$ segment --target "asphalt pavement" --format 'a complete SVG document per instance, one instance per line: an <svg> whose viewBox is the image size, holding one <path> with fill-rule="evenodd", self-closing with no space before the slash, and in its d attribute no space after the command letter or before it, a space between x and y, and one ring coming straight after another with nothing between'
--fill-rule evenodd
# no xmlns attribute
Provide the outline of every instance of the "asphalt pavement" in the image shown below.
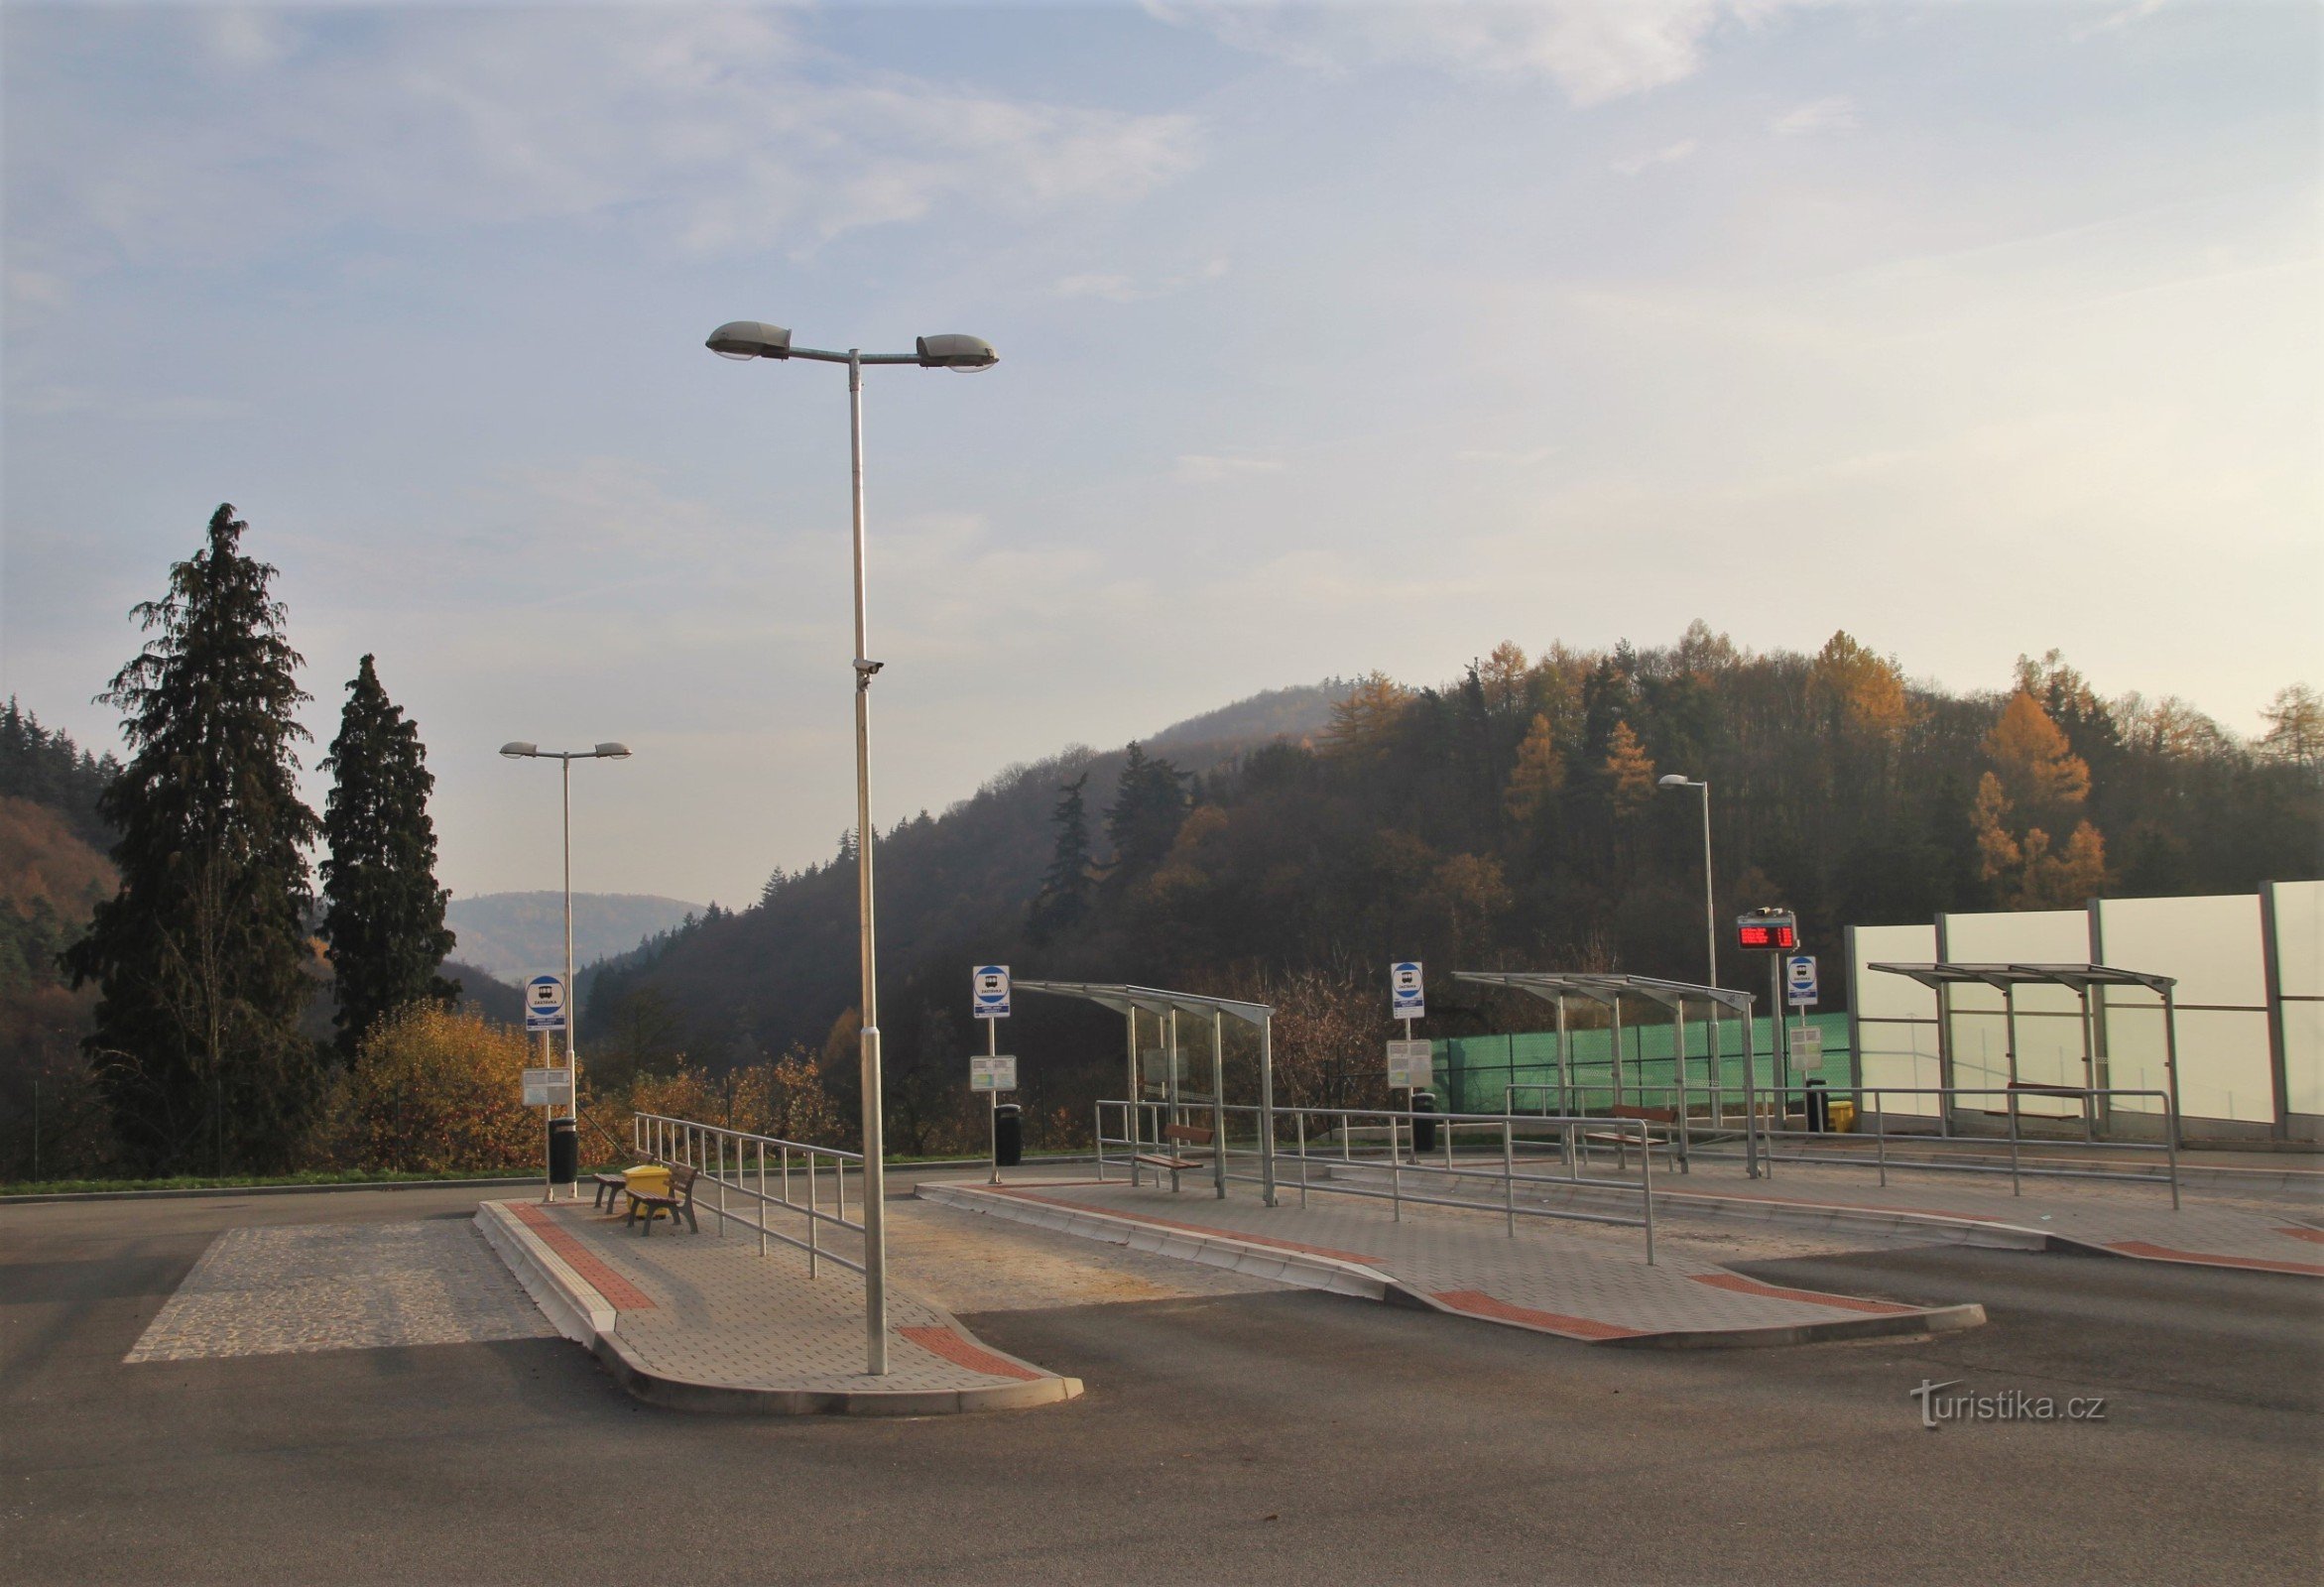
<svg viewBox="0 0 2324 1587"><path fill-rule="evenodd" d="M1934 1339L1680 1353L1604 1349L1332 1295L1264 1289L964 1313L983 1339L1086 1382L1083 1400L1030 1411L892 1422L710 1418L630 1402L577 1346L538 1339L124 1363L131 1348L215 1235L231 1227L470 1216L472 1189L0 1207L0 1407L6 1417L0 1583L168 1582L2314 1582L2324 1557L2319 1411L2324 1409L2324 1282L2090 1258L1931 1247L1753 1264L1767 1281L1912 1301L1983 1299L1989 1326ZM1912 1390L1926 1380L2001 1406L2104 1398L2102 1420L1954 1420L1925 1431ZM1020 1239L994 1219L960 1241Z"/></svg>

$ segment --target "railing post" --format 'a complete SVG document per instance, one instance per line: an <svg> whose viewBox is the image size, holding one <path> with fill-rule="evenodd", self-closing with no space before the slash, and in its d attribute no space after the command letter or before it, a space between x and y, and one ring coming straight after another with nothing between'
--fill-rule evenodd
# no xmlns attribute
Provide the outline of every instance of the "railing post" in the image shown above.
<svg viewBox="0 0 2324 1587"><path fill-rule="evenodd" d="M1507 1234L1514 1239L1515 1227L1514 1147L1512 1120L1505 1114L1503 1121L1504 1153L1505 1207L1507 1223Z"/></svg>
<svg viewBox="0 0 2324 1587"><path fill-rule="evenodd" d="M1876 1156L1879 1166L1879 1182L1882 1187L1887 1186L1885 1151L1885 1110L1882 1106L1879 1091L1871 1092L1874 1103L1874 1116L1876 1139Z"/></svg>
<svg viewBox="0 0 2324 1587"><path fill-rule="evenodd" d="M2163 1098L2166 1117L2166 1160L2171 1188L2172 1205L2174 1212L2180 1210L2180 1187L2177 1162L2178 1125L2175 1095L2165 1094Z"/></svg>
<svg viewBox="0 0 2324 1587"><path fill-rule="evenodd" d="M759 1219L759 1252L763 1257L766 1253L768 1204L766 1194L765 1142L762 1138L756 1144Z"/></svg>
<svg viewBox="0 0 2324 1587"><path fill-rule="evenodd" d="M727 1185L725 1175L726 1162L724 1152L727 1137L722 1133L715 1137L716 1167L714 1176L718 1185L718 1234L723 1239L727 1224L726 1195ZM737 1164L739 1169L739 1151Z"/></svg>
<svg viewBox="0 0 2324 1587"><path fill-rule="evenodd" d="M1093 1103L1093 1136L1096 1159L1096 1174L1100 1183L1105 1182L1105 1160L1102 1119L1103 1101Z"/></svg>
<svg viewBox="0 0 2324 1587"><path fill-rule="evenodd" d="M1302 1108L1295 1111L1297 1149L1299 1167L1299 1187L1300 1205L1303 1211L1307 1206L1307 1157L1304 1125L1306 1110Z"/></svg>
<svg viewBox="0 0 2324 1587"><path fill-rule="evenodd" d="M1653 1216L1651 1148L1645 1121L1638 1121L1642 1143L1642 1193L1647 1265L1655 1265L1653 1242Z"/></svg>
<svg viewBox="0 0 2324 1587"><path fill-rule="evenodd" d="M2014 1196L2021 1194L2019 1171L2018 1094L2014 1089L2007 1092L2012 1183Z"/></svg>
<svg viewBox="0 0 2324 1587"><path fill-rule="evenodd" d="M1396 1115L1391 1111L1388 1116L1389 1149L1392 1182L1392 1199L1393 1221L1401 1222L1401 1154L1398 1148Z"/></svg>
<svg viewBox="0 0 2324 1587"><path fill-rule="evenodd" d="M818 1270L819 1244L817 1190L814 1154L809 1153L806 1158L808 1224L808 1271L810 1279L816 1278Z"/></svg>

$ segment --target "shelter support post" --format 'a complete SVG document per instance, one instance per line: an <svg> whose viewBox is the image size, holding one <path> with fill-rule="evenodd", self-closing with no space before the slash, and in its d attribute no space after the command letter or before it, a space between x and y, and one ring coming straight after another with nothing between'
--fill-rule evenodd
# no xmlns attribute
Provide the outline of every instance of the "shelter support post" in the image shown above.
<svg viewBox="0 0 2324 1587"><path fill-rule="evenodd" d="M1127 1128L1126 1133L1129 1143L1131 1184L1135 1190L1141 1183L1139 1113L1142 1099L1137 1040L1137 1012L1135 1006L1125 1009L1128 1049L1127 1060L1128 1066L1126 1096Z"/></svg>
<svg viewBox="0 0 2324 1587"><path fill-rule="evenodd" d="M1272 1065L1272 1014L1268 1014L1261 1027L1261 1152L1263 1199L1266 1206L1277 1206L1275 1145L1275 1112Z"/></svg>
<svg viewBox="0 0 2324 1587"><path fill-rule="evenodd" d="M1223 1015L1214 1009L1212 1016L1213 1050L1212 1101L1213 1159L1215 1194L1218 1199L1225 1199L1227 1192L1226 1161L1226 1118L1224 1105Z"/></svg>

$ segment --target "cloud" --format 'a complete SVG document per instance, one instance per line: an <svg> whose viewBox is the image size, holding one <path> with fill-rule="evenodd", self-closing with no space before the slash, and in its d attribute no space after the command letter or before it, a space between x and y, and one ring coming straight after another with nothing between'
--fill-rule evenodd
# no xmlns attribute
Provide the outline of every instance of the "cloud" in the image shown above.
<svg viewBox="0 0 2324 1587"><path fill-rule="evenodd" d="M1697 152L1698 142L1690 138L1676 142L1656 151L1612 162L1612 170L1625 176L1634 176L1653 166L1683 161Z"/></svg>
<svg viewBox="0 0 2324 1587"><path fill-rule="evenodd" d="M1204 485L1281 471L1284 465L1280 459L1261 457L1237 457L1203 454L1184 454L1176 459L1174 477L1182 483Z"/></svg>
<svg viewBox="0 0 2324 1587"><path fill-rule="evenodd" d="M1150 0L1149 11L1169 22L1205 28L1226 44L1318 69L1342 71L1387 64L1419 64L1465 76L1551 80L1577 105L1586 106L1673 83L1699 70L1706 42L1724 23L1749 23L1782 8L1782 0L1545 0L1524 5L1471 4L1464 1L1398 5L1224 3L1201 0Z"/></svg>
<svg viewBox="0 0 2324 1587"><path fill-rule="evenodd" d="M1474 447L1463 448L1454 453L1456 460L1473 463L1481 463L1528 468L1538 466L1559 454L1561 448L1554 445L1544 445L1521 450Z"/></svg>
<svg viewBox="0 0 2324 1587"><path fill-rule="evenodd" d="M1174 295L1190 288L1223 278L1229 271L1228 262L1222 258L1212 260L1196 270L1153 279L1145 284L1128 275L1098 273L1073 275L1058 279L1051 289L1054 296L1065 298L1092 298L1119 304L1137 303Z"/></svg>
<svg viewBox="0 0 2324 1587"><path fill-rule="evenodd" d="M1851 130L1859 124L1854 102L1845 96L1832 96L1801 104L1770 121L1770 129L1779 137L1806 136Z"/></svg>
<svg viewBox="0 0 2324 1587"><path fill-rule="evenodd" d="M806 47L782 14L685 8L409 8L364 12L56 11L12 27L6 78L12 121L45 129L12 155L11 249L23 264L61 275L118 260L185 265L244 257L345 224L425 233L545 220L591 220L669 239L675 248L713 254L777 247L802 252L851 229L913 221L948 209L1022 217L1063 206L1130 201L1197 165L1200 141L1192 118L1037 101L851 63Z"/></svg>
<svg viewBox="0 0 2324 1587"><path fill-rule="evenodd" d="M2077 44L2102 34L2119 29L2151 16L2163 8L2169 0L2134 0L2134 2L2075 32L2072 37Z"/></svg>

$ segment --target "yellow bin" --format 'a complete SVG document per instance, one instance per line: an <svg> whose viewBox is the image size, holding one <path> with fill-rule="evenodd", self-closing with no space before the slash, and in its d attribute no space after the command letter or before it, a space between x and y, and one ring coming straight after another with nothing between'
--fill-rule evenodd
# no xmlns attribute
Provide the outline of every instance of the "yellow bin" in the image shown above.
<svg viewBox="0 0 2324 1587"><path fill-rule="evenodd" d="M1850 1133L1854 1130L1856 1107L1852 1101L1834 1100L1829 1105L1830 1128L1835 1133Z"/></svg>
<svg viewBox="0 0 2324 1587"><path fill-rule="evenodd" d="M670 1193L671 1172L668 1166L659 1164L647 1164L624 1169L623 1174L627 1189L644 1194L666 1195Z"/></svg>

